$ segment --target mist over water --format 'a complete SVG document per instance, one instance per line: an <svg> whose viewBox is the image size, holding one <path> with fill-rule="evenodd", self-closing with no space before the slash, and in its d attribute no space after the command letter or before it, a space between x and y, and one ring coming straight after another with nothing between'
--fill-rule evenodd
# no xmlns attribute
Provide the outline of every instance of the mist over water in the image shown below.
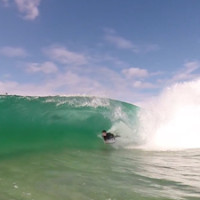
<svg viewBox="0 0 200 200"><path fill-rule="evenodd" d="M171 149L200 148L200 80L196 80L196 81L177 83L174 85L165 89L160 96L152 101L148 104L147 108L141 110L138 114L140 126L139 130L139 134L143 142L143 148L154 149L164 149L162 150Z"/></svg>

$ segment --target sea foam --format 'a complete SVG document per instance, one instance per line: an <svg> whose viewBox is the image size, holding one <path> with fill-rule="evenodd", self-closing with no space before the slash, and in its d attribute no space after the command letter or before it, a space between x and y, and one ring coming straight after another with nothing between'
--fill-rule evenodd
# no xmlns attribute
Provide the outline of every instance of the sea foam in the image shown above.
<svg viewBox="0 0 200 200"><path fill-rule="evenodd" d="M196 148L200 148L200 79L195 81L177 83L172 86L165 89L159 97L148 103L147 109L143 109L138 113L139 121L139 133L144 145L142 147L153 149L175 149Z"/></svg>

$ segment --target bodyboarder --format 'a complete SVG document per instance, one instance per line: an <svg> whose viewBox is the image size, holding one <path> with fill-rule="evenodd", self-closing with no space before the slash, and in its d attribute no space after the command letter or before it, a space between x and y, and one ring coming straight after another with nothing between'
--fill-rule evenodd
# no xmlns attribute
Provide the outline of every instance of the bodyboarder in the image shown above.
<svg viewBox="0 0 200 200"><path fill-rule="evenodd" d="M105 130L102 131L102 136L104 140L104 142L109 141L107 140L115 139L115 138L114 134L110 133Z"/></svg>

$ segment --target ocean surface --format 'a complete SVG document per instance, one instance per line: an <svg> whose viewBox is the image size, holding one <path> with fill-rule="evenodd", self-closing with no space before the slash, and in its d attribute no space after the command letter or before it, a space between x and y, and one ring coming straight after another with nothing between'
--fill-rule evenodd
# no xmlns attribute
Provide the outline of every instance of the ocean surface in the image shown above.
<svg viewBox="0 0 200 200"><path fill-rule="evenodd" d="M153 137L152 135L142 134L147 129L144 125L144 115L141 115L141 109L134 105L114 100L94 97L79 97L77 96L65 97L56 96L52 97L31 97L0 95L0 200L114 200L171 200L175 199L186 200L200 200L200 148L177 148L170 149L148 148L152 145L146 145L149 137ZM105 129L119 136L114 144L110 145L104 143L101 137L101 131ZM158 136L156 136L155 143L158 144Z"/></svg>

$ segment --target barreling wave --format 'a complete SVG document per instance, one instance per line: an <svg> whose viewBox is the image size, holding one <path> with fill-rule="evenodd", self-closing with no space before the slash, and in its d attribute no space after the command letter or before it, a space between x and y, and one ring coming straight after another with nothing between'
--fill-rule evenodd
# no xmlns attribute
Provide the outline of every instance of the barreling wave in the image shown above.
<svg viewBox="0 0 200 200"><path fill-rule="evenodd" d="M94 97L79 97L81 96L65 97L58 96L50 97L30 97L18 96L0 95L0 153L5 153L22 152L40 150L59 148L100 148L104 144L99 136L103 128L114 132L115 134L122 135L120 146L128 142L137 143L136 138L135 140L137 119L136 114L139 108L130 104L114 100ZM129 134L134 135L131 142L130 139Z"/></svg>

